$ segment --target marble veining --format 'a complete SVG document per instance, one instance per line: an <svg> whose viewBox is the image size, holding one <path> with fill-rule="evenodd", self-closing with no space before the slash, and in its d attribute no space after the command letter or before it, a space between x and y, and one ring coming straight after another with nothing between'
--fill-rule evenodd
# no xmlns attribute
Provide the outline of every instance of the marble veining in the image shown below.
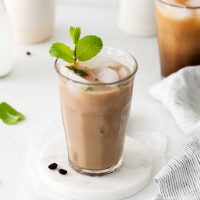
<svg viewBox="0 0 200 200"><path fill-rule="evenodd" d="M64 197L76 200L119 200L133 195L141 190L149 181L151 177L152 167L152 157L148 150L144 145L128 136L126 138L124 153L123 156L123 164L121 168L116 172L102 177L93 177L82 175L77 173L69 167L67 156L67 150L65 141L64 137L55 139L45 146L41 154L39 161L39 173L41 178L46 185L48 187L53 191L58 194ZM67 169L68 174L64 176L60 175L57 171L52 171L48 169L48 165L53 162L58 163L60 167Z"/></svg>

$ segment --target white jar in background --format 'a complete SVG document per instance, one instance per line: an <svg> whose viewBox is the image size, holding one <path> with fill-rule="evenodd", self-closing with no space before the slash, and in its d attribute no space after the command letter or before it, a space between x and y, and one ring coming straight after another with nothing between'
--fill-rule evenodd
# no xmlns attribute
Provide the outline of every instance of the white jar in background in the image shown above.
<svg viewBox="0 0 200 200"><path fill-rule="evenodd" d="M54 0L6 0L6 5L11 16L12 24L13 24L14 38L17 41L23 43L28 43L28 44L41 42L48 39L52 36L54 24L54 14L55 4Z"/></svg>
<svg viewBox="0 0 200 200"><path fill-rule="evenodd" d="M13 65L13 59L12 42L12 34L11 23L10 18L5 8L3 0L0 0L0 77L7 75L11 70Z"/></svg>
<svg viewBox="0 0 200 200"><path fill-rule="evenodd" d="M137 36L154 36L156 33L155 11L155 9L154 0L120 0L119 17L119 26L121 30L129 34Z"/></svg>

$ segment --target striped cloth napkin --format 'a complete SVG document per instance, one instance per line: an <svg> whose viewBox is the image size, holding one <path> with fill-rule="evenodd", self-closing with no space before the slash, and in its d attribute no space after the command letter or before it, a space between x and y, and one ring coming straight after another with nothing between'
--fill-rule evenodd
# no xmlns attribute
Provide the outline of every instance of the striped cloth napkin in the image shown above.
<svg viewBox="0 0 200 200"><path fill-rule="evenodd" d="M156 85L150 88L150 94L156 99L162 103L165 108L169 111L179 127L181 128L185 136L185 139L181 149L178 155L173 159L159 172L155 178L155 182L156 182L159 188L159 194L154 197L153 200L200 200L200 66L193 67L188 67L184 68L164 79Z"/></svg>

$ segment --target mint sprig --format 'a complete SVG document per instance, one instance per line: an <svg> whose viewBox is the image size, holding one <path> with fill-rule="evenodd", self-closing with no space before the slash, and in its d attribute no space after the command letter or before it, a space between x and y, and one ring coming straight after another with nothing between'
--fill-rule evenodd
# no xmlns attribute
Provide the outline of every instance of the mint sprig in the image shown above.
<svg viewBox="0 0 200 200"><path fill-rule="evenodd" d="M3 103L0 103L0 120L1 118L3 122L9 125L13 125L16 124L21 121L25 119L25 116L21 113L15 110L15 109L5 102L1 102Z"/></svg>
<svg viewBox="0 0 200 200"><path fill-rule="evenodd" d="M56 56L54 57L60 58L70 63L73 63L74 62L73 51L69 46L67 46L64 44L60 42L56 42L58 43L54 43L51 47L50 51L49 51L51 55Z"/></svg>
<svg viewBox="0 0 200 200"><path fill-rule="evenodd" d="M73 71L77 74L84 77L85 76L89 75L88 74L86 71L79 69L74 66L67 66L67 68Z"/></svg>
<svg viewBox="0 0 200 200"><path fill-rule="evenodd" d="M103 42L102 42L101 38L98 37L94 35L88 35L82 38L80 38L81 34L81 30L80 27L70 27L70 28L69 32L71 37L74 44L74 49L72 50L69 46L59 42L52 44L52 45L49 52L53 57L59 58L64 60L71 64L73 63L75 67L78 61L85 61L89 60L97 55L101 50L103 46ZM74 69L73 67L72 71Z"/></svg>
<svg viewBox="0 0 200 200"><path fill-rule="evenodd" d="M80 27L70 27L70 30L69 31L74 44L76 45L80 38L81 32L81 31Z"/></svg>
<svg viewBox="0 0 200 200"><path fill-rule="evenodd" d="M76 46L76 55L79 61L86 61L94 57L101 51L103 44L102 45L102 40L98 37L94 35L88 35L79 40Z"/></svg>

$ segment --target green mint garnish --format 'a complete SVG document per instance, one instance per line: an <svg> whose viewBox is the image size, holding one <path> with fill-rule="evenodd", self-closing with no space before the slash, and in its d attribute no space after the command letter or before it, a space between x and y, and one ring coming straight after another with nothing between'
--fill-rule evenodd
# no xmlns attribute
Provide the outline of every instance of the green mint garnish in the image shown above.
<svg viewBox="0 0 200 200"><path fill-rule="evenodd" d="M69 32L71 37L74 44L74 48L73 50L68 46L60 42L54 43L51 47L49 53L54 57L62 59L68 62L69 63L73 63L76 68L77 61L85 61L89 60L97 55L101 50L103 46L102 39L94 35L88 35L82 38L80 38L81 34L81 30L80 27L70 27L70 28ZM73 69L72 69L73 71L75 70Z"/></svg>
<svg viewBox="0 0 200 200"><path fill-rule="evenodd" d="M69 31L74 44L76 45L80 38L81 32L81 31L80 27L70 27L70 31Z"/></svg>
<svg viewBox="0 0 200 200"><path fill-rule="evenodd" d="M16 124L21 121L25 119L24 115L15 110L15 109L5 102L1 102L3 103L0 103L0 120L1 118L3 122L9 125L13 125Z"/></svg>
<svg viewBox="0 0 200 200"><path fill-rule="evenodd" d="M60 58L70 63L73 63L74 62L73 51L69 46L67 46L64 44L60 42L56 42L58 43L54 43L51 47L50 51L49 51L51 55L55 57Z"/></svg>
<svg viewBox="0 0 200 200"><path fill-rule="evenodd" d="M84 90L87 91L93 91L93 88L92 87L88 87Z"/></svg>
<svg viewBox="0 0 200 200"><path fill-rule="evenodd" d="M67 68L73 71L77 74L81 76L86 76L89 74L84 70L79 69L74 66L67 66Z"/></svg>
<svg viewBox="0 0 200 200"><path fill-rule="evenodd" d="M103 45L102 40L98 37L94 35L88 35L79 40L76 46L76 55L79 61L85 61L89 60L97 55L101 50Z"/></svg>

